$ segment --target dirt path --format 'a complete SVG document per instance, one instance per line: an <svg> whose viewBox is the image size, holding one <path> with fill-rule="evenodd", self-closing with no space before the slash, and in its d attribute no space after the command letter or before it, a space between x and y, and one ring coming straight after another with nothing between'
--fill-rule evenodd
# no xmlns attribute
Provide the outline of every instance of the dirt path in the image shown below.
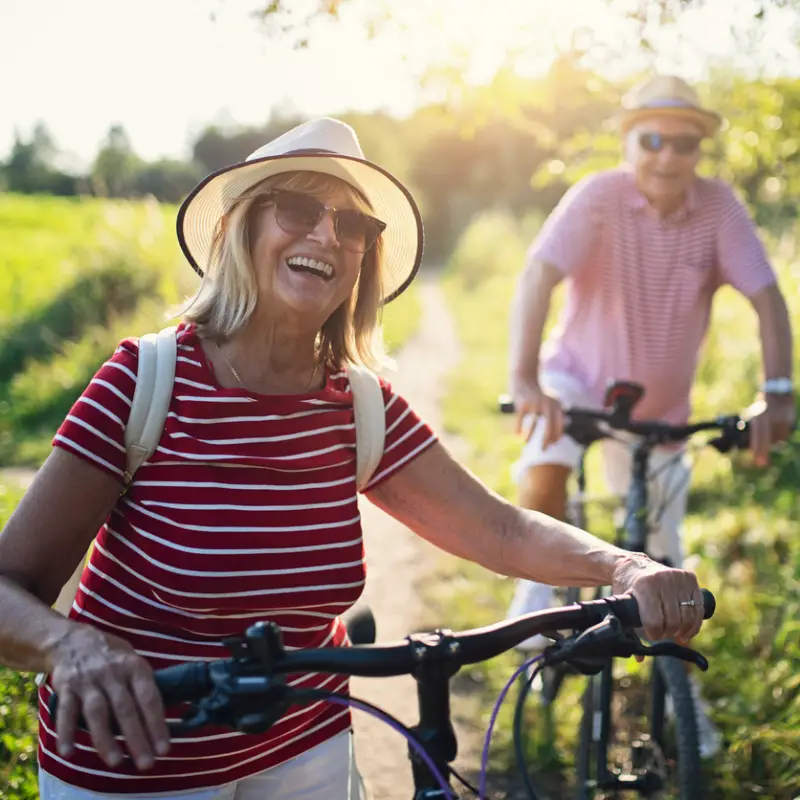
<svg viewBox="0 0 800 800"><path fill-rule="evenodd" d="M361 507L368 568L368 577L363 599L372 609L377 620L378 641L397 641L417 628L424 611L418 587L441 561L442 553L436 549L362 498ZM458 365L460 353L455 327L435 278L431 276L419 282L422 305L422 317L419 330L398 356L398 372L386 375L394 387L407 399L414 410L429 423L451 449L458 451L462 446L444 436L439 405L444 390L447 373ZM355 712L356 743L359 766L376 800L407 800L414 795L405 740L386 725L361 712ZM414 679L400 677L385 679L353 678L351 689L352 694L379 705L408 725L418 720ZM456 718L456 732L459 739L459 764L468 764L474 757L475 735Z"/></svg>
<svg viewBox="0 0 800 800"><path fill-rule="evenodd" d="M0 479L4 480L17 485L23 489L27 489L31 484L36 473L36 469L23 467L11 467L9 468L0 469Z"/></svg>

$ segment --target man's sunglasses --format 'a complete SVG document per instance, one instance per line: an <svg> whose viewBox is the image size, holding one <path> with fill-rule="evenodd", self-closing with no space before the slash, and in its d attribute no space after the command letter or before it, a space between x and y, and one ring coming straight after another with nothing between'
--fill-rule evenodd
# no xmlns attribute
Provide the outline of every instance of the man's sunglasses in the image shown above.
<svg viewBox="0 0 800 800"><path fill-rule="evenodd" d="M701 137L688 134L680 135L665 135L657 133L640 133L638 139L639 145L644 150L651 153L657 153L662 151L666 146L670 146L676 155L688 155L696 153L699 147L701 141Z"/></svg>
<svg viewBox="0 0 800 800"><path fill-rule="evenodd" d="M373 246L380 235L386 228L386 224L380 220L354 209L338 209L326 205L312 196L304 193L286 190L274 190L268 194L268 200L275 205L276 220L281 229L292 235L307 235L315 230L327 211L331 213L335 232L340 245L343 249L357 253L365 253Z"/></svg>

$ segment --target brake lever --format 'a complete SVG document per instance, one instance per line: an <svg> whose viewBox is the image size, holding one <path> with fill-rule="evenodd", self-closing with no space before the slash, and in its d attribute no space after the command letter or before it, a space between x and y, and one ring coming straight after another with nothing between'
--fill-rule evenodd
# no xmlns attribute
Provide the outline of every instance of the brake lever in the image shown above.
<svg viewBox="0 0 800 800"><path fill-rule="evenodd" d="M179 735L210 725L222 726L248 734L263 733L278 721L289 708L292 689L287 685L284 676L247 676L231 675L228 680L218 683L211 693L194 703L178 723L171 723L169 729L172 734Z"/></svg>
<svg viewBox="0 0 800 800"><path fill-rule="evenodd" d="M666 656L673 657L694 664L702 671L707 671L709 667L707 659L700 653L690 648L669 641L659 642L653 645L645 645L640 640L640 649L633 655Z"/></svg>
<svg viewBox="0 0 800 800"><path fill-rule="evenodd" d="M627 634L620 621L613 613L609 613L601 623L567 638L563 638L543 651L543 661L545 665L565 664L581 674L590 675L598 674L612 654L608 647L615 642L619 645L620 639Z"/></svg>
<svg viewBox="0 0 800 800"><path fill-rule="evenodd" d="M543 657L545 665L566 664L578 672L588 675L597 674L610 657L652 656L667 655L695 664L703 671L708 671L708 661L698 652L670 641L658 642L652 645L646 645L633 630L625 629L617 617L609 613L602 622L578 634L558 642L545 649Z"/></svg>

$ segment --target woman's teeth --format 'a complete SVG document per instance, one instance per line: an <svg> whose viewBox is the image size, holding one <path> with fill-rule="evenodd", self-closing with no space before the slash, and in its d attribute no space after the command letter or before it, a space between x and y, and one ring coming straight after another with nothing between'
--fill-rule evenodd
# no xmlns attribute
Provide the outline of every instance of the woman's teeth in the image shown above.
<svg viewBox="0 0 800 800"><path fill-rule="evenodd" d="M289 267L298 271L306 271L328 278L332 277L333 269L332 265L312 258L304 257L291 257L286 262Z"/></svg>

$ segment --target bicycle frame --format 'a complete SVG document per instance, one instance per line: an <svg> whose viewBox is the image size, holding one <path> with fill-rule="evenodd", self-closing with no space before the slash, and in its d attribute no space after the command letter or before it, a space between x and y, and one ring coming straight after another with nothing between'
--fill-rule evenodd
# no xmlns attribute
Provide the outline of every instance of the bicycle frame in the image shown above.
<svg viewBox="0 0 800 800"><path fill-rule="evenodd" d="M615 790L637 791L646 796L660 789L663 785L660 776L652 772L648 772L634 779L621 779L609 769L608 756L612 716L613 683L612 660L608 659L600 674L599 687L599 735L594 744L593 752L596 780L592 787L601 790ZM626 512L624 524L620 532L619 545L625 549L647 554L647 542L650 531L649 514L649 490L648 481L650 457L656 445L645 438L634 443L632 451L631 480L626 499ZM652 702L652 726L654 730L662 730L664 715L664 685L655 668L651 684ZM591 724L597 725L596 715Z"/></svg>

